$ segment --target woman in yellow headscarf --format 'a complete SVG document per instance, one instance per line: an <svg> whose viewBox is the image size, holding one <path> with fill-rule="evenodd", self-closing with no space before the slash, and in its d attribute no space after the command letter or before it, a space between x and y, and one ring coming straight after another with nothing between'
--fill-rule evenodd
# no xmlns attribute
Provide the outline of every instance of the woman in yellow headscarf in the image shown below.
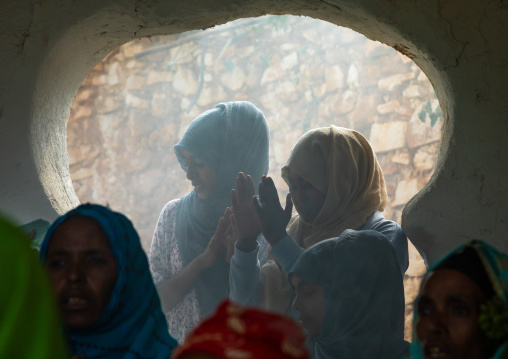
<svg viewBox="0 0 508 359"><path fill-rule="evenodd" d="M254 222L246 200L252 192L252 186L245 177L240 176L237 188L234 214L238 229L238 237L231 262L230 282L232 299L244 304L256 305L260 302L265 309L286 313L290 311L291 288L286 276L302 252L314 244L329 238L338 237L345 229L362 230L374 230L384 235L392 245L396 253L401 273L401 282L408 265L408 246L406 237L397 223L385 219L382 214L387 200L386 187L382 171L370 144L360 133L349 129L331 126L309 131L298 140L282 170L282 176L290 188L285 210L281 207L275 187L271 178L264 177L259 188L260 203L256 200L251 202L258 215L259 222L258 231L262 230L264 236L271 245L270 258L261 267L253 249L254 230L246 231L244 223ZM403 334L403 315L400 319L400 333ZM291 217L293 202L297 212Z"/></svg>
<svg viewBox="0 0 508 359"><path fill-rule="evenodd" d="M70 354L67 350L63 337L63 332L45 272L37 259L36 253L30 248L28 238L17 228L6 220L0 217L0 327L0 358L23 358L52 359L69 358Z"/></svg>

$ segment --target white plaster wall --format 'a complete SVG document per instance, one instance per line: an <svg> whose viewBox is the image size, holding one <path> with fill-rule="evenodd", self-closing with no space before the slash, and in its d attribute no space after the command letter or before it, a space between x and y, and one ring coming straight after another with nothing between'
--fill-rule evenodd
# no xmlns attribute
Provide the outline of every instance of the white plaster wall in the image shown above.
<svg viewBox="0 0 508 359"><path fill-rule="evenodd" d="M508 156L504 143L508 136L507 79L508 42L504 38L505 23L508 16L508 4L498 0L405 1L345 0L328 1L226 0L163 1L151 0L91 0L84 2L53 0L38 2L31 0L0 0L0 209L22 222L38 217L50 219L78 204L70 182L66 150L65 127L72 98L89 70L115 47L136 38L158 34L168 34L208 27L239 18L273 14L307 15L345 26L392 46L414 59L431 80L437 92L445 117L440 159L434 176L426 187L406 207L403 217L403 228L415 244L426 253L430 261L469 237L485 238L507 251L508 209Z"/></svg>

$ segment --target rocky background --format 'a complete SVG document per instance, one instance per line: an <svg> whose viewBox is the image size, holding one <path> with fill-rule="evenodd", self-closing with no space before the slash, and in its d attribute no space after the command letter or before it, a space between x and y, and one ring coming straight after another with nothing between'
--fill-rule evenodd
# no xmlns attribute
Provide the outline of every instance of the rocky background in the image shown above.
<svg viewBox="0 0 508 359"><path fill-rule="evenodd" d="M424 186L432 174L438 150L443 118L433 88L426 76L412 61L393 49L350 30L312 18L285 16L269 16L255 19L244 19L203 31L196 31L176 35L137 40L117 48L91 71L76 94L70 113L67 135L71 178L80 201L107 204L129 216L139 232L145 249L149 249L152 234L161 209L170 200L181 196L192 190L174 155L172 147L179 139L193 118L220 102L247 99L264 112L271 130L270 174L274 179L283 199L288 188L280 176L280 170L298 138L309 129L332 124L357 130L370 140L384 172L389 198L385 216L400 223L402 209L409 199ZM407 306L406 337L410 338L411 306L425 268L417 251L411 247L411 264L404 280Z"/></svg>

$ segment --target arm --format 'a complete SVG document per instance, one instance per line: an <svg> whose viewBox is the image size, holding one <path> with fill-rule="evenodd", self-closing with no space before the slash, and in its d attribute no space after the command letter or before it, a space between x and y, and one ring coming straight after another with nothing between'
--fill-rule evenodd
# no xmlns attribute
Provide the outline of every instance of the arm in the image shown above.
<svg viewBox="0 0 508 359"><path fill-rule="evenodd" d="M230 262L230 273L229 277L230 289L230 299L242 305L253 306L258 306L260 298L260 264L258 259L259 249L259 245L257 239L261 231L254 208L252 204L252 198L255 194L252 178L240 172L236 180L237 188L232 190L232 200L233 214L231 217L234 236L232 250L233 248L233 255Z"/></svg>
<svg viewBox="0 0 508 359"><path fill-rule="evenodd" d="M208 249L210 246L205 251L186 266L180 272L156 286L158 292L161 299L161 303L163 311L169 311L179 303L187 293L189 293L194 283L200 274L209 267L210 263L214 264L209 257L214 255ZM212 245L213 238L210 243Z"/></svg>
<svg viewBox="0 0 508 359"><path fill-rule="evenodd" d="M191 289L197 279L202 272L210 268L224 251L224 239L229 225L230 209L227 208L223 218L220 219L217 229L204 252L197 257L186 266L178 273L163 281L157 284L156 287L160 297L163 310L168 311L177 305Z"/></svg>
<svg viewBox="0 0 508 359"><path fill-rule="evenodd" d="M299 246L292 238L291 236L287 235L276 243L272 248L271 253L274 258L278 261L283 271L287 275L300 255L304 252L304 249Z"/></svg>
<svg viewBox="0 0 508 359"><path fill-rule="evenodd" d="M258 259L259 245L251 252L244 252L235 244L234 249L234 253L230 263L230 273L229 277L230 289L230 299L244 306L259 306L261 285L260 282L260 264Z"/></svg>
<svg viewBox="0 0 508 359"><path fill-rule="evenodd" d="M395 221L386 220L380 212L376 211L371 217L369 217L365 225L360 229L371 229L379 232L385 236L389 241L394 249L398 260L402 275L405 273L409 265L408 241L400 226Z"/></svg>
<svg viewBox="0 0 508 359"><path fill-rule="evenodd" d="M404 275L409 265L409 260L408 241L406 236L403 232L400 226L396 222L386 221L391 222L391 226L385 223L379 231L381 233L387 237L395 251L398 260L402 275Z"/></svg>
<svg viewBox="0 0 508 359"><path fill-rule="evenodd" d="M254 194L254 186L251 178L240 173L237 179L237 191L232 190L232 200L234 215L232 221L237 228L238 238L231 262L230 273L230 293L231 299L245 305L257 305L260 297L261 280L260 267L257 255L259 246L256 239L261 230L266 239L272 246L276 246L283 238L287 236L286 227L291 217L292 202L288 194L285 210L281 207L275 186L271 178L263 176L259 189L259 194L262 204L260 205ZM299 255L299 249L291 252L289 262L293 263ZM299 248L288 235L290 241Z"/></svg>

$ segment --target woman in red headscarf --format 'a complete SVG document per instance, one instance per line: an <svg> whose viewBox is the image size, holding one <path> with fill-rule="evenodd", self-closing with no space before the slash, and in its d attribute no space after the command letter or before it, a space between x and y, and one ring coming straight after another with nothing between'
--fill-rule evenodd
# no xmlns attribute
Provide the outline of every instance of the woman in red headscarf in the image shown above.
<svg viewBox="0 0 508 359"><path fill-rule="evenodd" d="M204 321L193 331L189 334L182 346L177 348L171 358L176 359L235 359L239 358L246 359L309 359L310 357L305 346L305 337L301 328L292 320L277 314L271 313L256 309L241 307L229 301L225 301L219 307L215 314Z"/></svg>

